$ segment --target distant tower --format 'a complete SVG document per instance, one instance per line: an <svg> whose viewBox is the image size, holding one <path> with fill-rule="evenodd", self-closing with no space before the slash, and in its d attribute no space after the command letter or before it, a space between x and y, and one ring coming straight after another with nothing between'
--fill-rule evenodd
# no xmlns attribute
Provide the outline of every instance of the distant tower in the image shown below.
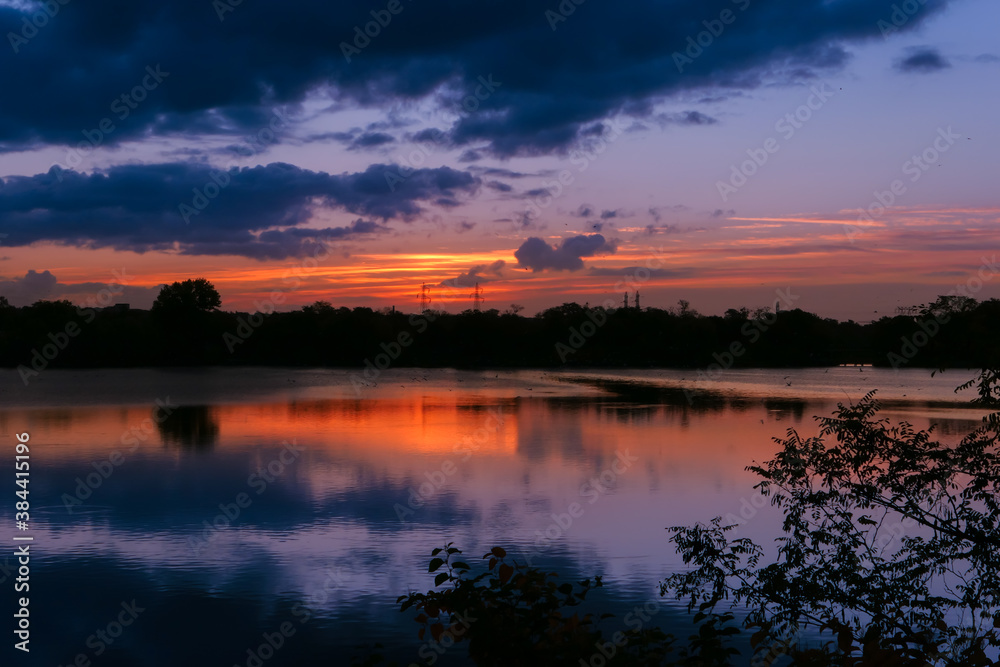
<svg viewBox="0 0 1000 667"><path fill-rule="evenodd" d="M477 282L473 293L474 307L474 311L480 311L483 303L483 291L478 282Z"/></svg>
<svg viewBox="0 0 1000 667"><path fill-rule="evenodd" d="M635 301L634 299L635 306L634 306L636 310L640 310L640 295L638 289L635 294Z"/></svg>
<svg viewBox="0 0 1000 667"><path fill-rule="evenodd" d="M629 307L629 297L627 291L624 296L624 309L628 309Z"/></svg>
<svg viewBox="0 0 1000 667"><path fill-rule="evenodd" d="M775 304L775 314L778 314L780 311L780 301L776 301Z"/></svg>
<svg viewBox="0 0 1000 667"><path fill-rule="evenodd" d="M421 312L428 310L431 302L431 298L428 286L425 282L422 287L419 299L420 301L420 308Z"/></svg>

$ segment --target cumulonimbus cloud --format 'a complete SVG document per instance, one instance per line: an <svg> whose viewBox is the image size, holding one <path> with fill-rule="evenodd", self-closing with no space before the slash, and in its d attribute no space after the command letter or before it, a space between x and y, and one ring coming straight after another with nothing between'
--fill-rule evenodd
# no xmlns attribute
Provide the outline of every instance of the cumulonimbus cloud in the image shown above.
<svg viewBox="0 0 1000 667"><path fill-rule="evenodd" d="M332 91L340 104L385 107L397 102L423 101L455 115L445 134L449 143L503 156L559 152L574 144L594 123L620 112L654 118L658 101L697 88L753 88L774 73L807 78L818 68L841 66L848 56L844 44L881 36L879 25L892 17L891 3L818 0L636 0L629 4L515 0L484 0L456 9L450 0L421 0L376 23L369 4L295 0L281 5L183 0L169 3L132 3L115 9L113 18L65 6L40 29L30 27L35 6L0 5L0 30L13 49L0 71L0 90L15 103L0 108L0 150L56 143L74 145L105 118L115 126L100 139L106 145L150 135L239 135L265 127L275 107L294 114L316 92ZM898 31L912 31L948 4L949 0L926 0ZM691 123L712 122L703 112L692 110L676 121ZM150 80L147 67L162 73Z"/></svg>
<svg viewBox="0 0 1000 667"><path fill-rule="evenodd" d="M559 245L553 246L543 239L536 237L531 237L524 241L514 254L520 266L535 272L547 270L566 271L576 271L585 267L582 258L603 254L613 254L618 249L613 241L609 241L601 234L570 236L562 240Z"/></svg>
<svg viewBox="0 0 1000 667"><path fill-rule="evenodd" d="M336 174L311 171L281 163L223 172L204 164L172 163L144 165L121 165L89 175L55 168L44 174L0 178L0 233L5 233L4 245L23 246L41 241L93 248L105 247L140 252L175 249L187 254L235 254L264 260L304 255L322 239L343 239L386 231L385 220L412 220L423 212L426 205L451 207L480 189L480 178L447 167L413 170L390 187L384 174L398 169L390 165L372 165L363 172ZM340 210L366 217L343 227L316 229L306 227L318 208Z"/></svg>

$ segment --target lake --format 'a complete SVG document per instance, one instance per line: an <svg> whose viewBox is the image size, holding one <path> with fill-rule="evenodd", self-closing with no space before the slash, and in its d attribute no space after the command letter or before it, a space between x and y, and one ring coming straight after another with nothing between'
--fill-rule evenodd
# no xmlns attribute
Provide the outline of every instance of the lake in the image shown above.
<svg viewBox="0 0 1000 667"><path fill-rule="evenodd" d="M648 603L657 624L682 633L688 629L682 604L658 599L657 582L681 566L664 528L724 516L739 517L739 534L768 542L778 533L779 517L758 499L747 465L769 459L788 428L815 435L815 415L828 415L838 401L856 400L877 387L887 417L923 428L936 423L940 439L956 440L979 425L983 412L969 407L953 390L973 373L845 367L828 369L728 371L715 381L686 371L481 371L391 369L370 380L351 370L232 369L45 371L26 388L10 369L0 382L0 434L4 443L0 477L13 479L15 433L31 434L31 655L15 664L69 665L84 658L99 666L251 665L348 664L357 647L382 642L404 665L432 652L444 664L461 664L462 646L442 654L416 640L416 624L398 611L396 596L433 587L427 568L431 549L453 541L475 567L494 544L572 580L602 574L606 585L598 597L618 614L602 627L619 630L628 611ZM0 557L2 586L12 586L13 548ZM14 499L0 503L0 522L14 534Z"/></svg>

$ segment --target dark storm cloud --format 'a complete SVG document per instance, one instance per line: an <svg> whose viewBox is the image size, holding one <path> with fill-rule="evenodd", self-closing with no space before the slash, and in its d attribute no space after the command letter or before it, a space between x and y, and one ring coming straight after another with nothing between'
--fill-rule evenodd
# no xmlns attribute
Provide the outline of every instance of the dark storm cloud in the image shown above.
<svg viewBox="0 0 1000 667"><path fill-rule="evenodd" d="M928 73L949 68L951 65L943 55L935 49L928 47L920 47L909 51L907 56L899 60L896 64L896 69L905 73Z"/></svg>
<svg viewBox="0 0 1000 667"><path fill-rule="evenodd" d="M679 204L667 207L650 207L647 212L654 220L657 224L661 221L664 213L669 212L677 214L689 211L689 207Z"/></svg>
<svg viewBox="0 0 1000 667"><path fill-rule="evenodd" d="M499 192L506 193L513 191L513 187L508 184L504 183L500 181L489 181L485 185L489 188Z"/></svg>
<svg viewBox="0 0 1000 667"><path fill-rule="evenodd" d="M356 150L366 148L370 148L382 146L389 143L393 143L395 140L394 136L381 132L376 132L372 133L365 133L360 135L352 142L350 147Z"/></svg>
<svg viewBox="0 0 1000 667"><path fill-rule="evenodd" d="M505 260L496 260L495 262L473 266L468 271L463 273L452 279L440 282L440 286L451 287L473 287L478 283L488 283L502 277L502 271L506 264Z"/></svg>
<svg viewBox="0 0 1000 667"><path fill-rule="evenodd" d="M653 119L662 125L713 125L718 123L718 120L703 113L696 111L687 111L687 112L663 114L659 114Z"/></svg>
<svg viewBox="0 0 1000 667"><path fill-rule="evenodd" d="M557 246L552 246L542 238L532 237L523 242L514 255L521 267L537 272L547 269L573 271L581 270L584 266L582 258L602 254L613 254L617 249L616 244L600 234L567 237Z"/></svg>
<svg viewBox="0 0 1000 667"><path fill-rule="evenodd" d="M469 171L488 177L495 177L515 179L526 178L530 176L537 176L544 175L540 173L532 174L515 171L503 168L492 167L488 168L474 167L470 167Z"/></svg>
<svg viewBox="0 0 1000 667"><path fill-rule="evenodd" d="M281 163L223 172L201 164L120 165L89 175L55 168L44 174L0 178L0 234L6 233L5 245L20 246L46 241L92 248L104 247L141 252L177 248L187 254L235 254L258 258L280 258L309 253L319 239L357 236L385 230L374 222L359 220L347 227L312 230L294 228L310 221L317 208L338 209L380 220L396 219L409 220L421 213L423 203L451 206L480 187L479 178L445 167L415 170L389 185L385 174L396 167L377 164L362 172L337 175L311 171Z"/></svg>
<svg viewBox="0 0 1000 667"><path fill-rule="evenodd" d="M332 140L344 144L350 150L360 150L377 148L396 141L395 137L384 132L362 132L359 128L346 132L330 132L313 135L307 138L308 141L321 141Z"/></svg>
<svg viewBox="0 0 1000 667"><path fill-rule="evenodd" d="M22 277L10 279L0 279L0 296L6 296L12 305L19 306L29 305L39 300L69 299L77 303L85 304L97 294L107 291L114 297L113 302L130 303L144 308L151 304L160 287L144 287L121 284L121 276L129 276L125 271L120 271L115 282L107 283L92 282L74 283L62 283L48 270L42 271L30 270Z"/></svg>
<svg viewBox="0 0 1000 667"><path fill-rule="evenodd" d="M563 18L558 1L492 0L458 5L447 0L408 3L370 38L362 32L384 5L293 0L283 4L191 0L166 3L114 2L95 10L82 3L59 4L59 12L37 31L24 25L28 15L8 5L0 7L0 32L10 42L0 72L0 89L11 103L0 106L0 144L10 148L50 143L75 144L106 118L115 128L102 136L104 145L154 133L239 134L265 127L274 108L294 115L311 92L330 91L339 109L361 104L383 108L424 100L459 115L448 131L450 144L504 156L566 151L596 122L622 112L638 116L652 113L657 101L686 90L739 90L756 87L764 81L814 77L816 69L843 64L846 43L881 36L878 24L893 13L889 0L740 0L637 0L632 3L568 3L575 11ZM916 29L950 1L929 0L900 30ZM704 31L727 9L736 17L715 37ZM162 72L154 82L146 68Z"/></svg>
<svg viewBox="0 0 1000 667"><path fill-rule="evenodd" d="M26 305L38 300L49 298L55 291L59 281L50 271L46 270L40 273L34 270L29 270L25 276L8 280L0 280L0 296L6 296L13 305Z"/></svg>

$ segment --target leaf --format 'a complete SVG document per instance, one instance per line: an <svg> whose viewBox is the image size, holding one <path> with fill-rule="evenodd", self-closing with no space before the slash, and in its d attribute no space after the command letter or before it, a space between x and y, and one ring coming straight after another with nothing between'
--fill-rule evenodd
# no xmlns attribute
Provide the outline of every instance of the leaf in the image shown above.
<svg viewBox="0 0 1000 667"><path fill-rule="evenodd" d="M501 564L498 570L499 579L502 584L506 584L510 579L514 571L513 567L505 563Z"/></svg>
<svg viewBox="0 0 1000 667"><path fill-rule="evenodd" d="M449 574L445 572L441 572L435 576L435 586L439 586L449 578Z"/></svg>
<svg viewBox="0 0 1000 667"><path fill-rule="evenodd" d="M444 628L443 624L438 623L430 626L430 630L432 637L435 641L439 641L441 636L443 633L445 628Z"/></svg>
<svg viewBox="0 0 1000 667"><path fill-rule="evenodd" d="M472 568L466 563L461 561L457 561L453 563L453 568L458 569L463 569L468 570Z"/></svg>
<svg viewBox="0 0 1000 667"><path fill-rule="evenodd" d="M434 572L440 568L444 564L444 560L440 558L433 558L430 562L428 572Z"/></svg>
<svg viewBox="0 0 1000 667"><path fill-rule="evenodd" d="M506 556L506 552L502 547L496 546L491 549L491 553L498 558L502 559Z"/></svg>

